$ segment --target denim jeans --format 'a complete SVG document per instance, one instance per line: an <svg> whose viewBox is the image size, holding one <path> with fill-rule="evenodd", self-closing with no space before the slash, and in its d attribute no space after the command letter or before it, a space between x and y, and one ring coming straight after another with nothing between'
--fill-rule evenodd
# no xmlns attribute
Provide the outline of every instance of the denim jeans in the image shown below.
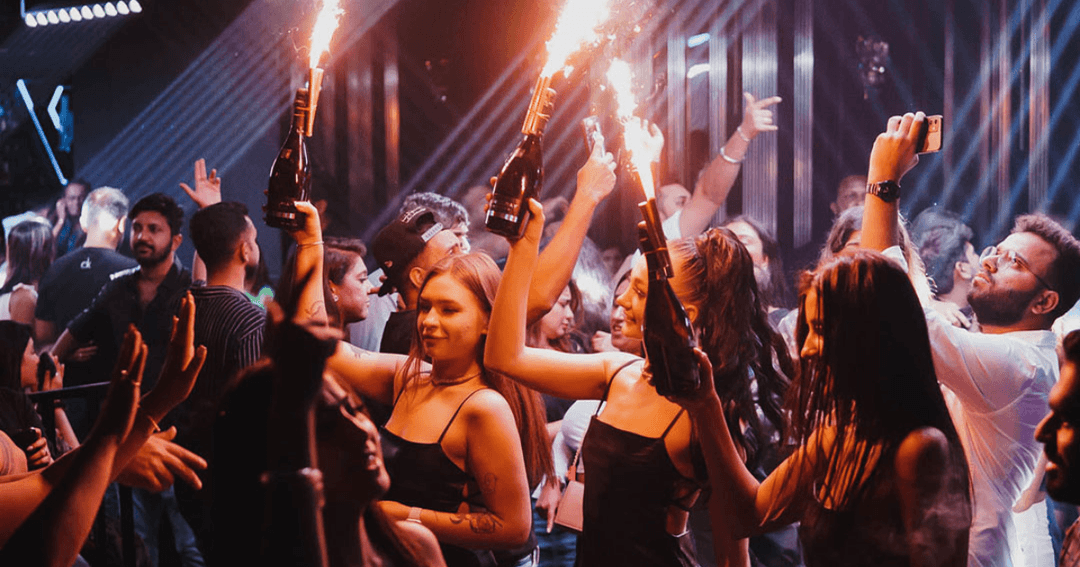
<svg viewBox="0 0 1080 567"><path fill-rule="evenodd" d="M155 493L139 489L133 489L133 502L135 531L143 541L153 565L157 567L159 556L159 535L162 520L167 520L172 530L175 546L184 567L205 567L205 561L197 546L195 534L190 526L180 513L174 489L170 488L160 493Z"/></svg>

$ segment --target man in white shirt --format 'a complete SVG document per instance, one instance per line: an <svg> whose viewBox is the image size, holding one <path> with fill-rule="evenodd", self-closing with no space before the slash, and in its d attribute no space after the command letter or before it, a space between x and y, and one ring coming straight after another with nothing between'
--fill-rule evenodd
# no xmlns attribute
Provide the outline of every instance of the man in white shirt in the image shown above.
<svg viewBox="0 0 1080 567"><path fill-rule="evenodd" d="M1009 237L985 252L967 298L981 326L981 334L954 327L933 309L925 309L937 377L945 388L948 405L968 458L974 494L974 513L969 546L969 566L978 567L1021 565L1040 555L1047 555L1049 542L1032 544L1017 537L1017 519L1011 510L1018 496L1032 481L1041 447L1034 439L1034 432L1045 411L1049 393L1059 374L1051 324L1080 298L1080 243L1060 225L1043 215L1021 215ZM915 148L925 116L920 113L891 118L886 132L878 136L871 155L862 237L862 246L890 253L898 243L898 220L899 178L918 162Z"/></svg>

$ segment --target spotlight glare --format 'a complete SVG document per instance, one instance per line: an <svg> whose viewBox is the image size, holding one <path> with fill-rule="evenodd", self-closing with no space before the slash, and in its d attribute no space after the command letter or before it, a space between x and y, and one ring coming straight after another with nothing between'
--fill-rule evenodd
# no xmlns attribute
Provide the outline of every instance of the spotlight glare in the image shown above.
<svg viewBox="0 0 1080 567"><path fill-rule="evenodd" d="M71 19L67 11L68 10L60 9L57 14L59 19L63 23L67 23L71 21Z"/></svg>
<svg viewBox="0 0 1080 567"><path fill-rule="evenodd" d="M92 8L95 17L102 18L106 16L105 12L103 8L100 4L95 4Z"/></svg>
<svg viewBox="0 0 1080 567"><path fill-rule="evenodd" d="M81 9L81 14L83 19L90 20L94 18L94 15L90 7L84 5Z"/></svg>
<svg viewBox="0 0 1080 567"><path fill-rule="evenodd" d="M33 15L34 14L27 14L25 17L25 22L27 26L32 28L38 26L37 21Z"/></svg>
<svg viewBox="0 0 1080 567"><path fill-rule="evenodd" d="M45 14L39 11L36 15L37 23L43 26L48 25L48 20Z"/></svg>
<svg viewBox="0 0 1080 567"><path fill-rule="evenodd" d="M124 0L120 0L116 5L117 10L120 14L125 15L129 14L130 12L127 5Z"/></svg>
<svg viewBox="0 0 1080 567"><path fill-rule="evenodd" d="M131 12L136 13L140 13L142 10L142 6L138 0L130 0L129 5Z"/></svg>
<svg viewBox="0 0 1080 567"><path fill-rule="evenodd" d="M70 19L75 22L80 22L83 18L81 13L77 7L72 7L70 10Z"/></svg>
<svg viewBox="0 0 1080 567"><path fill-rule="evenodd" d="M105 12L109 16L116 16L118 13L115 7L111 2L107 2L104 7Z"/></svg>

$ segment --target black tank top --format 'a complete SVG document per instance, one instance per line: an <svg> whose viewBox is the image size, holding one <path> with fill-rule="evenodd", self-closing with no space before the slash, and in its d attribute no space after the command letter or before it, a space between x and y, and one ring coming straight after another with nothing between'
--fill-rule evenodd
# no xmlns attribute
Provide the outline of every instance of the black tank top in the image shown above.
<svg viewBox="0 0 1080 567"><path fill-rule="evenodd" d="M853 499L844 509L836 510L828 508L817 498L820 492L816 485L813 490L813 499L802 519L799 531L799 538L803 548L806 567L836 567L870 565L877 567L906 566L911 564L910 552L900 504L894 466L895 450L879 457L876 465Z"/></svg>
<svg viewBox="0 0 1080 567"><path fill-rule="evenodd" d="M478 388L464 398L444 428L437 441L433 443L418 443L404 439L391 432L384 426L380 428L384 463L391 480L391 486L382 499L398 502L407 506L452 513L457 512L462 502L467 502L471 508L484 508L484 499L473 476L463 470L447 457L441 446L444 437L464 405L475 393L488 388ZM505 552L499 552L498 557L490 550L473 550L439 542L448 567L492 567L529 554L537 546L534 537L530 535L530 539L523 548Z"/></svg>
<svg viewBox="0 0 1080 567"><path fill-rule="evenodd" d="M686 410L680 410L659 438L650 438L619 429L599 420L595 413L582 442L581 455L585 468L585 484L583 500L583 530L579 540L577 565L584 567L616 565L688 567L697 565L690 535L673 536L667 532L666 523L669 505L678 505L675 495L677 484L688 480L678 472L667 451L664 439Z"/></svg>

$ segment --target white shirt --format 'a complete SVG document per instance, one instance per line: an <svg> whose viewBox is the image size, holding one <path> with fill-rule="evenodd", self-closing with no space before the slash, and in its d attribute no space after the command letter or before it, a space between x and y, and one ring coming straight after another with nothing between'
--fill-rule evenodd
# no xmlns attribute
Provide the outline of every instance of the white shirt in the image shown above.
<svg viewBox="0 0 1080 567"><path fill-rule="evenodd" d="M969 546L969 567L994 567L1026 564L1021 556L1013 507L1020 493L1031 484L1042 445L1034 439L1035 428L1048 411L1048 395L1059 374L1054 335L1050 330L987 334L975 333L953 326L933 308L924 308L936 373L968 460L974 496L974 513ZM1026 514L1023 520L1042 523L1028 532L1046 534L1046 515ZM906 268L897 246L884 252ZM1025 542L1025 555L1039 553L1030 542Z"/></svg>

